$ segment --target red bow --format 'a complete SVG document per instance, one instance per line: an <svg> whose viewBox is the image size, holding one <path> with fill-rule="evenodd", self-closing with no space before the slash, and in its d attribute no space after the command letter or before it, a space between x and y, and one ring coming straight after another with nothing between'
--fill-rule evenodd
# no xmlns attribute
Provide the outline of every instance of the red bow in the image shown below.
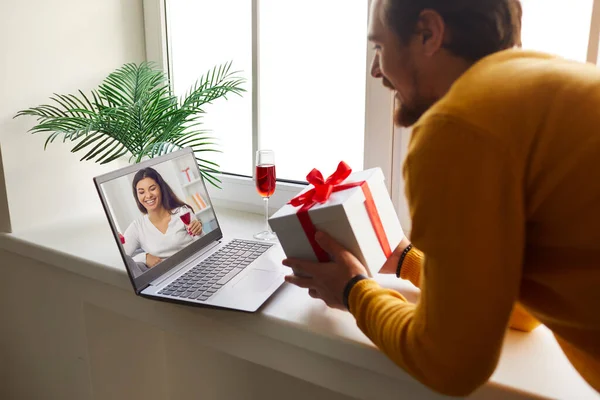
<svg viewBox="0 0 600 400"><path fill-rule="evenodd" d="M328 201L332 193L354 187L359 185L347 186L348 185L338 186L351 174L352 170L348 164L342 161L338 164L337 170L324 181L321 171L314 169L307 175L307 181L315 187L293 199L288 203L295 207L302 206L310 208L316 203L324 203Z"/></svg>

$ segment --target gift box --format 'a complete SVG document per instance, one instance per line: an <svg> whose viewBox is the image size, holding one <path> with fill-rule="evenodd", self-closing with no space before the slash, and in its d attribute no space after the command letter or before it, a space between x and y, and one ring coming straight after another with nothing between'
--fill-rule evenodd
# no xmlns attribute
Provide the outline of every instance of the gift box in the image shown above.
<svg viewBox="0 0 600 400"><path fill-rule="evenodd" d="M319 170L313 170L306 178L311 184L288 204L279 209L269 220L269 224L277 236L287 257L324 262L329 261L330 257L314 240L314 232L321 231L328 233L355 256L367 267L370 275L376 274L380 269L404 236L398 217L384 182L384 177L380 167L353 173L347 163L341 162L336 172L324 180Z"/></svg>

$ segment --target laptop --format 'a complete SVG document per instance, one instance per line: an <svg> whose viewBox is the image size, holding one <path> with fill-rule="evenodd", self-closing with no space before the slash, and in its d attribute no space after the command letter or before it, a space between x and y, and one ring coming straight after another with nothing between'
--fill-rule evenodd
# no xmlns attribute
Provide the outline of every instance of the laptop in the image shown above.
<svg viewBox="0 0 600 400"><path fill-rule="evenodd" d="M111 172L94 178L95 185L136 294L150 299L252 312L256 311L284 282L285 269L281 264L284 254L280 244L235 238L225 239L203 178L200 172L192 149L185 148L180 150Z"/></svg>

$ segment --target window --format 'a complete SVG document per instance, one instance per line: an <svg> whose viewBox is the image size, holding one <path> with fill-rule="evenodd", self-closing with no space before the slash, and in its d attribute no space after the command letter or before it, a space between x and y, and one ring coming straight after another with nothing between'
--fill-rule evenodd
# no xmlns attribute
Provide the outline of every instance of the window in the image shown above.
<svg viewBox="0 0 600 400"><path fill-rule="evenodd" d="M257 194L251 177L256 149L270 147L276 152L278 178L302 182L311 168L319 168L327 177L342 158L356 170L381 166L389 191L394 191L392 172L394 149L392 116L393 100L391 93L376 80L368 78L373 51L366 41L367 17L370 0L307 0L303 2L284 2L272 0L143 0L147 58L169 71L176 93L182 93L202 74L215 65L232 60L234 69L242 70L246 79L248 92L243 98L231 98L211 105L205 117L205 125L219 136L223 154L215 159L226 173L221 176L223 190L209 190L214 200L228 207L262 213L262 201ZM306 184L280 182L269 204L273 210L283 205Z"/></svg>
<svg viewBox="0 0 600 400"><path fill-rule="evenodd" d="M522 0L523 13L522 30L523 48L542 51L578 61L585 62L588 58L588 47L591 41L597 42L597 33L595 40L592 36L591 31L593 0L580 0L569 2L562 0Z"/></svg>
<svg viewBox="0 0 600 400"><path fill-rule="evenodd" d="M302 182L314 166L326 173L333 172L339 161L344 160L357 170L364 168L365 109L367 66L367 31L368 1L308 0L300 2L265 0L254 2L247 0L167 0L167 14L171 72L175 93L181 95L206 71L215 65L232 60L234 69L242 70L248 92L244 97L218 101L207 107L205 126L214 131L223 152L215 157L223 171L248 176L252 175L254 151L259 147L273 149L276 156L278 178ZM253 99L257 104L253 114Z"/></svg>
<svg viewBox="0 0 600 400"><path fill-rule="evenodd" d="M249 82L244 86L248 91L243 97L231 96L226 100L220 99L206 108L207 113L204 118L204 126L213 132L223 153L210 155L221 167L223 171L244 175L252 175L252 140L253 136L252 93L252 2L247 0L167 0L167 9L170 65L170 74L175 94L180 96L188 90L200 76L217 65L232 61L232 69L242 71L241 75Z"/></svg>
<svg viewBox="0 0 600 400"><path fill-rule="evenodd" d="M344 160L357 170L363 169L364 148L367 29L367 1L329 0L305 0L301 2L293 2L277 0L261 0L259 10L260 61L259 136L260 147L275 149L278 157L286 162L278 167L277 174L282 178L302 180L314 166L325 172L333 172L340 160Z"/></svg>

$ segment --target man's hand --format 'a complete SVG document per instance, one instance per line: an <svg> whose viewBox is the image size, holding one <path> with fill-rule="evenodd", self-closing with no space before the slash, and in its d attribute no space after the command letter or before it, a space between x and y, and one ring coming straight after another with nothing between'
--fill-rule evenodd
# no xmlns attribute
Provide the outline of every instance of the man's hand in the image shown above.
<svg viewBox="0 0 600 400"><path fill-rule="evenodd" d="M203 227L202 223L198 220L192 220L188 226L187 227L188 232L193 236L201 235Z"/></svg>
<svg viewBox="0 0 600 400"><path fill-rule="evenodd" d="M286 281L300 287L309 289L309 295L314 298L323 300L330 307L345 310L343 299L343 292L347 283L355 276L361 274L367 276L368 274L367 269L361 264L359 260L328 235L322 232L318 232L315 236L317 243L333 258L333 262L323 263L292 259L283 260L283 264L292 268L298 273L307 276L305 277L291 275L286 277Z"/></svg>
<svg viewBox="0 0 600 400"><path fill-rule="evenodd" d="M146 256L146 264L149 268L153 268L154 267L159 263L163 261L162 259L151 254L147 253Z"/></svg>

